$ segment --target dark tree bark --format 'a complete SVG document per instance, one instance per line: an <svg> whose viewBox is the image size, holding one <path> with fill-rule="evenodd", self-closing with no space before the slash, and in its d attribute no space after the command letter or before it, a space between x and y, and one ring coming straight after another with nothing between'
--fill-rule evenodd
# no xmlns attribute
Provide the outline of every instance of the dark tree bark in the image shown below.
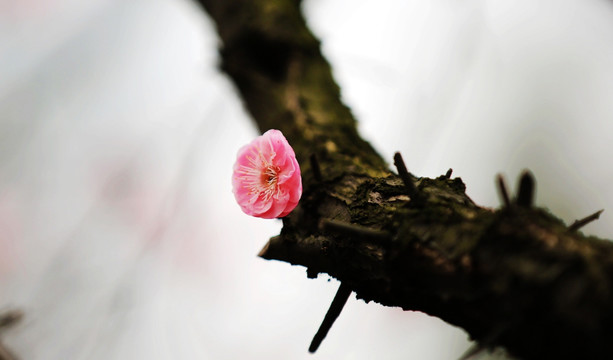
<svg viewBox="0 0 613 360"><path fill-rule="evenodd" d="M525 359L613 358L613 243L578 233L581 221L570 228L547 211L533 206L534 181L528 172L521 177L518 194L510 199L501 183L500 188L504 207L496 210L476 206L466 194L462 181L447 174L434 179L417 178L410 174L396 175L370 145L358 136L353 115L342 102L329 65L320 52L319 43L307 28L297 0L199 0L215 22L222 44L222 68L234 81L246 106L262 132L270 128L280 129L294 147L303 172L304 193L299 206L283 222L282 234L271 239L259 255L266 259L275 259L307 267L309 278L325 272L337 278L364 300L425 312L466 330L483 347L502 346L513 355Z"/></svg>

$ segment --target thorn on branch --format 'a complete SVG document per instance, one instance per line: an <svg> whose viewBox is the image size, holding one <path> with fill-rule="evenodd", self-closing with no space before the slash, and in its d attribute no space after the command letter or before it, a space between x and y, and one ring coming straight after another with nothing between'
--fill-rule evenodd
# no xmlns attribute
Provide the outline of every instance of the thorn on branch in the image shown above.
<svg viewBox="0 0 613 360"><path fill-rule="evenodd" d="M349 238L356 239L375 240L373 241L387 242L391 241L391 236L387 231L376 230L366 227L349 223L338 221L337 220L323 219L321 223L321 226L323 230L337 233L348 236Z"/></svg>
<svg viewBox="0 0 613 360"><path fill-rule="evenodd" d="M316 154L312 153L314 154L311 154L309 159L314 178L317 182L321 182L324 180L323 179L320 166Z"/></svg>
<svg viewBox="0 0 613 360"><path fill-rule="evenodd" d="M417 199L418 191L416 187L411 178L411 176L407 169L402 157L400 153L396 152L394 156L394 165L396 166L399 175L403 181L407 190L408 194L411 199Z"/></svg>
<svg viewBox="0 0 613 360"><path fill-rule="evenodd" d="M309 347L309 352L314 353L318 348L333 324L340 314L352 291L349 286L342 282L322 322Z"/></svg>
<svg viewBox="0 0 613 360"><path fill-rule="evenodd" d="M603 209L600 210L582 219L577 220L572 223L569 227L568 230L572 232L577 230L586 225L598 219L603 211L605 210Z"/></svg>
<svg viewBox="0 0 613 360"><path fill-rule="evenodd" d="M453 172L453 169L451 168L449 168L445 174L445 176L444 174L445 178L450 179Z"/></svg>
<svg viewBox="0 0 613 360"><path fill-rule="evenodd" d="M517 195L515 202L520 207L528 208L532 207L534 200L535 179L531 172L527 170L525 170L520 177L519 185Z"/></svg>
<svg viewBox="0 0 613 360"><path fill-rule="evenodd" d="M496 178L498 191L504 206L508 208L512 207L511 206L511 202L508 193L506 182L504 178L501 174L498 174Z"/></svg>

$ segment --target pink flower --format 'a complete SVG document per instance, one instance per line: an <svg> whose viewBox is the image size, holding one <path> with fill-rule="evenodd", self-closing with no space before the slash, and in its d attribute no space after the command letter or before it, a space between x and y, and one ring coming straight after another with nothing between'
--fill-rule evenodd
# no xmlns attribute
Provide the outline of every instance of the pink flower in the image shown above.
<svg viewBox="0 0 613 360"><path fill-rule="evenodd" d="M263 218L272 218L283 217L289 214L297 205L302 193L301 172L293 150L286 139L280 131L271 129L239 150L233 173L233 192L237 201L241 208L246 214Z"/></svg>

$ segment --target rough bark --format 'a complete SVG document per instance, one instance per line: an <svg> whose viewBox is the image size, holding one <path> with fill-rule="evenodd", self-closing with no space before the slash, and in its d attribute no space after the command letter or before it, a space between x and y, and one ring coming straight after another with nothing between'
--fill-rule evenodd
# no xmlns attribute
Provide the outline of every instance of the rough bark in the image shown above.
<svg viewBox="0 0 613 360"><path fill-rule="evenodd" d="M325 272L350 286L360 299L425 312L464 329L483 347L502 346L513 355L525 359L613 358L613 245L610 241L584 236L574 225L571 229L546 210L532 207L533 179L525 173L518 194L499 210L478 207L467 195L461 179L443 175L434 179L408 176L415 189L406 186L369 144L359 137L351 111L342 103L329 65L320 52L319 42L309 31L301 14L299 0L200 0L216 25L221 41L222 68L232 78L261 132L273 127L282 130L294 148L303 171L304 194L297 209L284 219L282 232L267 243L260 256L307 267L309 278ZM312 168L318 163L322 176L319 180Z"/></svg>

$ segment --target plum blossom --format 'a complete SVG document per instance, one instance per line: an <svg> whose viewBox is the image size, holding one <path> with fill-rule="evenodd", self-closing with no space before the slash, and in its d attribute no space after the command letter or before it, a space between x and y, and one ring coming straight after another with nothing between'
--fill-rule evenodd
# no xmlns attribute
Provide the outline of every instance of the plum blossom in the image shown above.
<svg viewBox="0 0 613 360"><path fill-rule="evenodd" d="M239 150L233 173L233 192L240 207L246 214L267 219L287 216L296 206L301 196L302 191L301 172L293 149L280 130L271 129L266 132Z"/></svg>

